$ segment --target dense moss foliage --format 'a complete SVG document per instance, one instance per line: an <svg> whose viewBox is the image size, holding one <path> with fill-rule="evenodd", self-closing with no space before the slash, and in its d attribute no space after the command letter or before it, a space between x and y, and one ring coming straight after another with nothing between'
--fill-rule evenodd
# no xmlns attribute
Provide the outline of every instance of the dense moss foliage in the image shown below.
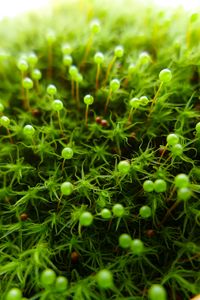
<svg viewBox="0 0 200 300"><path fill-rule="evenodd" d="M164 300L189 299L200 294L200 196L200 122L199 81L200 59L199 37L200 17L197 13L189 14L179 9L171 12L148 6L144 7L133 1L82 1L77 1L54 8L45 13L33 13L13 20L3 19L0 24L0 202L0 299L12 300L31 299L54 300L75 299L86 300L125 299L129 300L156 299Z"/></svg>

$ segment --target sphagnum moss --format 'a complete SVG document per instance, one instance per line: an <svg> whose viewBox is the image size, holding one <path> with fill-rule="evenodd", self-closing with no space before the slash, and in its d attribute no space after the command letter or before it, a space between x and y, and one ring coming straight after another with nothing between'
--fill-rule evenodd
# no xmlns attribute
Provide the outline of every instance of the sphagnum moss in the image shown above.
<svg viewBox="0 0 200 300"><path fill-rule="evenodd" d="M0 300L40 299L45 300L80 300L130 299L171 300L196 298L200 293L199 266L200 240L199 236L200 216L200 204L198 195L200 190L200 167L199 163L200 143L199 82L199 37L200 19L198 13L191 15L181 12L175 13L142 7L127 0L122 3L103 1L85 1L85 6L69 3L56 10L53 19L49 15L33 14L13 21L3 20L0 24L1 47L0 52L0 163Z"/></svg>

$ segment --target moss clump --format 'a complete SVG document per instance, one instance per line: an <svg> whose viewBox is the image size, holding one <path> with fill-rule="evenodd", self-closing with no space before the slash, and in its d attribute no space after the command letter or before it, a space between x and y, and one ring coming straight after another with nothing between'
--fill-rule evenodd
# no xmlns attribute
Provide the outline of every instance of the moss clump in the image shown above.
<svg viewBox="0 0 200 300"><path fill-rule="evenodd" d="M58 6L52 14L32 14L11 21L4 19L0 24L1 49L0 54L0 213L0 299L11 299L13 291L29 299L64 300L147 299L161 293L162 299L187 299L200 293L199 255L200 251L199 227L200 223L200 203L198 194L200 190L200 167L199 160L200 146L198 125L200 120L199 107L199 31L200 19L197 14L191 16L182 11L169 12L149 7L143 7L132 1L115 2L111 5L106 1L85 1L84 6L79 1ZM187 179L187 186L182 183L182 177ZM128 243L122 237L128 238Z"/></svg>

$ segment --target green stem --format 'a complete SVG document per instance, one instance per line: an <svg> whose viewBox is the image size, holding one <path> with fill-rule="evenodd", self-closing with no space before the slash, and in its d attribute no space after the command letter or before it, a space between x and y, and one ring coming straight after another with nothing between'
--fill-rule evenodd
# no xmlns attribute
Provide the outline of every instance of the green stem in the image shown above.
<svg viewBox="0 0 200 300"><path fill-rule="evenodd" d="M159 87L152 101L149 114L148 118L149 118L153 111L153 109L155 105L157 98L162 88L163 84L163 82L161 82Z"/></svg>
<svg viewBox="0 0 200 300"><path fill-rule="evenodd" d="M87 128L88 126L88 115L89 105L86 106L85 117L85 124Z"/></svg>
<svg viewBox="0 0 200 300"><path fill-rule="evenodd" d="M114 64L116 60L116 56L114 56L110 63L109 63L106 74L105 78L104 85L106 85L109 75Z"/></svg>
<svg viewBox="0 0 200 300"><path fill-rule="evenodd" d="M63 135L63 130L61 122L60 113L59 111L57 112L59 125L62 135Z"/></svg>
<svg viewBox="0 0 200 300"><path fill-rule="evenodd" d="M107 110L110 100L112 94L112 90L110 89L108 94L107 99L104 110L105 114L107 111Z"/></svg>
<svg viewBox="0 0 200 300"><path fill-rule="evenodd" d="M100 64L97 64L97 68L96 79L96 90L98 90L99 86L99 81L100 71L101 67L100 69Z"/></svg>

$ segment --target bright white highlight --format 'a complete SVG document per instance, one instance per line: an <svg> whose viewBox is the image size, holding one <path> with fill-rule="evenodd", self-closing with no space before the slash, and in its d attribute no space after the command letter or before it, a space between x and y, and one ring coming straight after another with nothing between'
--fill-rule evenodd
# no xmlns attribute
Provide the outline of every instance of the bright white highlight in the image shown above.
<svg viewBox="0 0 200 300"><path fill-rule="evenodd" d="M2 19L4 17L13 17L21 13L27 12L27 11L40 9L51 2L50 0L0 0L1 3L0 8L0 19Z"/></svg>
<svg viewBox="0 0 200 300"><path fill-rule="evenodd" d="M32 10L39 10L44 7L48 5L52 5L53 2L58 3L62 1L60 0L0 0L1 3L0 8L0 20L4 17L13 17L22 13ZM132 2L139 1L137 2L141 3L141 1L145 4L148 4L154 2L157 6L166 7L176 8L177 7L183 7L184 9L193 11L198 9L199 8L200 10L200 0L140 0L136 0ZM71 0L65 0L68 1L73 1ZM130 4L131 2L133 0L130 0Z"/></svg>

